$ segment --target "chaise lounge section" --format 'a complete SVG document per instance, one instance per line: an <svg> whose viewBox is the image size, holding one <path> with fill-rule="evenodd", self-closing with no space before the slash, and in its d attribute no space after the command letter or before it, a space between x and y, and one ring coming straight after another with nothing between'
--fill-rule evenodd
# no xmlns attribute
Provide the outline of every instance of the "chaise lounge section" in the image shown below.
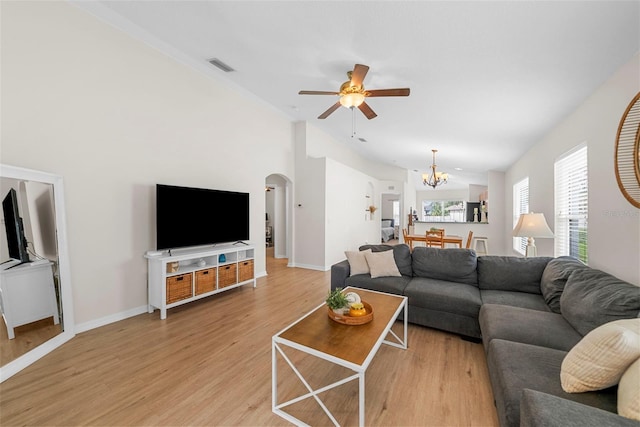
<svg viewBox="0 0 640 427"><path fill-rule="evenodd" d="M525 258L502 256L476 256L475 251L466 249L443 249L420 247L411 252L407 245L364 245L359 251L389 252L397 267L397 275L380 277L361 271L351 275L349 260L332 265L331 288L352 286L408 296L408 322L459 334L464 338L482 342L487 356L487 362L499 420L502 426L538 426L639 425L638 421L618 415L618 386L577 393L564 391L561 381L562 361L591 331L620 319L637 319L631 332L640 336L640 288L616 278L608 273L591 268L571 257L547 257Z"/></svg>

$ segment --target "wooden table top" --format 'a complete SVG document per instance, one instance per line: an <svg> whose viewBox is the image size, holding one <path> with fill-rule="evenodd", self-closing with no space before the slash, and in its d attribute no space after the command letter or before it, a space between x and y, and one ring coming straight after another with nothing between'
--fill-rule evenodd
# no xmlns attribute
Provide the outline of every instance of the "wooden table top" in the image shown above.
<svg viewBox="0 0 640 427"><path fill-rule="evenodd" d="M450 244L455 244L462 248L463 238L459 236L455 236L451 235L452 236L443 236L443 240L445 244L449 243ZM426 234L416 235L415 234L406 236L404 240L408 240L411 243L415 241L419 241L424 242L426 241Z"/></svg>
<svg viewBox="0 0 640 427"><path fill-rule="evenodd" d="M356 293L373 308L373 321L363 325L344 325L329 318L328 307L324 304L314 310L276 336L277 337L308 348L362 367L370 353L385 336L382 336L384 331L392 320L405 298L400 296L348 287L344 290Z"/></svg>

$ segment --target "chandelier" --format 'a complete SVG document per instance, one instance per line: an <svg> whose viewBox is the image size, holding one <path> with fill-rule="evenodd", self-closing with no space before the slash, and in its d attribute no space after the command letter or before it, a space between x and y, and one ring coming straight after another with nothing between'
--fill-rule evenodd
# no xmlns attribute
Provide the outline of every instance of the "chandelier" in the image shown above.
<svg viewBox="0 0 640 427"><path fill-rule="evenodd" d="M442 184L447 183L448 178L448 174L443 172L437 172L436 170L435 157L438 150L432 149L433 155L433 159L431 167L432 173L427 175L426 173L422 175L423 181L423 185L428 186L426 185L433 187L434 189L438 186Z"/></svg>

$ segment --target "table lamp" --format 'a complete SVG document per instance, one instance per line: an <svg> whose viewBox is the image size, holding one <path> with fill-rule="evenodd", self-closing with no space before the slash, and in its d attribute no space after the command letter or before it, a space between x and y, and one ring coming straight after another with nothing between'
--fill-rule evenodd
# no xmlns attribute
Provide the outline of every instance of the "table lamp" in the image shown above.
<svg viewBox="0 0 640 427"><path fill-rule="evenodd" d="M537 249L535 245L535 238L549 238L554 236L545 219L544 214L531 212L526 214L521 214L513 232L513 237L527 237L528 239L525 257L533 257L537 256Z"/></svg>

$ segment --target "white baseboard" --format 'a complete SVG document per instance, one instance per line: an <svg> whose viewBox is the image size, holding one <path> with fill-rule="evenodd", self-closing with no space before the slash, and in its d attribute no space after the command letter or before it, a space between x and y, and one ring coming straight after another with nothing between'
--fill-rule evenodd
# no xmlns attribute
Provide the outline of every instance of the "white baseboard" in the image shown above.
<svg viewBox="0 0 640 427"><path fill-rule="evenodd" d="M314 265L302 264L289 264L288 267L292 267L309 269L313 270L322 271L327 271L331 268L330 267L318 266Z"/></svg>
<svg viewBox="0 0 640 427"><path fill-rule="evenodd" d="M75 325L75 332L80 333L103 326L141 314L147 313L148 305L143 306L137 307L126 311L117 313L87 322Z"/></svg>
<svg viewBox="0 0 640 427"><path fill-rule="evenodd" d="M147 313L148 305L137 307L126 311L117 313L87 322L75 325L75 334L84 332L122 320L145 313ZM256 274L256 278L264 277L268 275L265 271Z"/></svg>

